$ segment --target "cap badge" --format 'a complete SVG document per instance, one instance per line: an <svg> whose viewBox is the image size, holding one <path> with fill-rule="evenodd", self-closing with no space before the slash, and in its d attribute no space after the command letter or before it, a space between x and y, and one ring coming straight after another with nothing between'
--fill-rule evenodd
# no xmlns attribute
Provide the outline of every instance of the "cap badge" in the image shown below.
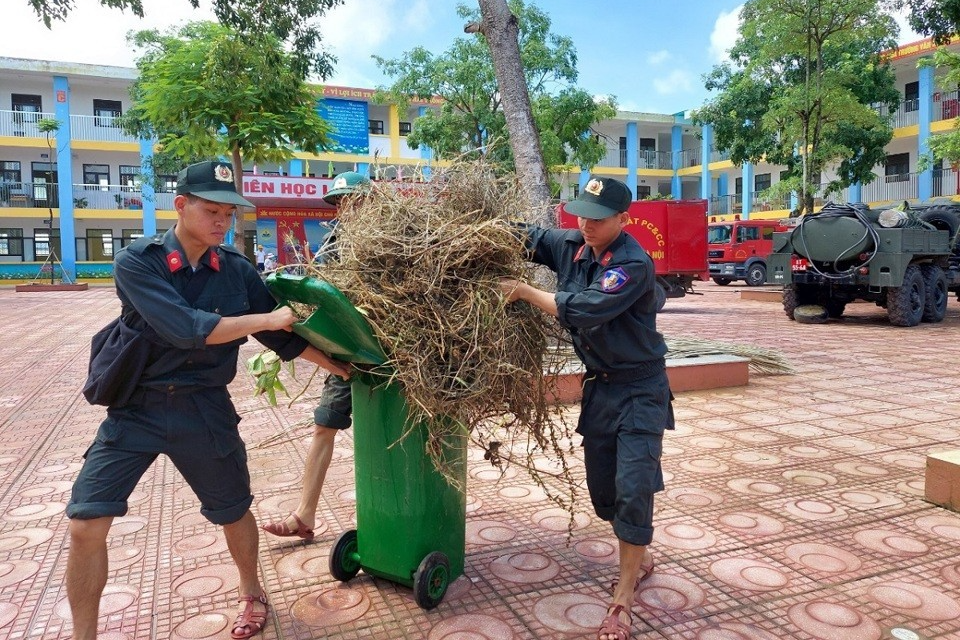
<svg viewBox="0 0 960 640"><path fill-rule="evenodd" d="M346 178L342 177L338 177L333 184L332 189L340 189L344 188L348 186Z"/></svg>
<svg viewBox="0 0 960 640"><path fill-rule="evenodd" d="M224 164L220 164L215 167L214 174L215 179L219 181L228 182L233 182L233 173L230 167Z"/></svg>
<svg viewBox="0 0 960 640"><path fill-rule="evenodd" d="M596 179L590 179L585 187L585 192L589 193L595 196L599 197L603 189L604 185L600 180Z"/></svg>

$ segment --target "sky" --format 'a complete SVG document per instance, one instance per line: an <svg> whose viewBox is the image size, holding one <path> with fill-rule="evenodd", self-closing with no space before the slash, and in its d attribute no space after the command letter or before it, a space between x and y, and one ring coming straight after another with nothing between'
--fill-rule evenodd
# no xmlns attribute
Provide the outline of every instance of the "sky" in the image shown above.
<svg viewBox="0 0 960 640"><path fill-rule="evenodd" d="M698 108L710 97L703 85L703 76L724 59L726 51L735 43L741 0L597 0L533 0L551 19L551 33L572 38L578 57L579 87L595 95L615 95L620 110L670 114ZM324 45L338 60L333 75L324 82L329 85L371 88L390 84L370 56L394 59L419 45L438 55L448 49L457 37L466 37L456 10L457 0L346 0L320 19ZM192 20L213 19L209 0L201 0L200 9L193 9L187 0L143 0L145 18L100 6L99 0L76 0L76 6L65 23L55 23L52 30L47 30L25 0L4 0L4 33L0 41L0 56L130 67L135 67L136 53L124 39L129 30L164 28ZM901 43L921 39L901 22ZM460 0L475 7L475 0Z"/></svg>

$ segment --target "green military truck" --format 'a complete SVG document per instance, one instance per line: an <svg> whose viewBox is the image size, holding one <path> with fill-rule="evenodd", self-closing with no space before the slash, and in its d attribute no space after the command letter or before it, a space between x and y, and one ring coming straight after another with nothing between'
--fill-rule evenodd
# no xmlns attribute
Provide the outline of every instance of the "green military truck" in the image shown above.
<svg viewBox="0 0 960 640"><path fill-rule="evenodd" d="M941 203L894 209L871 209L864 205L828 203L820 212L801 217L791 230L774 234L773 251L769 259L768 283L783 285L783 306L787 317L802 322L820 322L841 317L847 304L856 300L871 301L886 309L892 325L910 327L925 322L941 322L945 316L949 292L960 293L960 204Z"/></svg>

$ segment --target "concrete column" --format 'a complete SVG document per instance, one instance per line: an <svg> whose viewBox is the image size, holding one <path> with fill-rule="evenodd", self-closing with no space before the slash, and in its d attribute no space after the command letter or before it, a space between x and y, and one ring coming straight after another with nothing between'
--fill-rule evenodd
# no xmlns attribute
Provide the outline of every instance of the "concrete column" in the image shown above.
<svg viewBox="0 0 960 640"><path fill-rule="evenodd" d="M680 199L682 195L681 181L678 173L681 163L682 139L682 125L673 125L671 132L672 165L673 173L671 184L671 194L674 199Z"/></svg>
<svg viewBox="0 0 960 640"><path fill-rule="evenodd" d="M626 160L627 178L626 183L631 192L633 200L637 200L637 194L638 178L637 174L638 166L638 128L636 122L628 122L626 125Z"/></svg>
<svg viewBox="0 0 960 640"><path fill-rule="evenodd" d="M357 163L356 168L356 172L369 177L370 175L370 167L369 163Z"/></svg>
<svg viewBox="0 0 960 640"><path fill-rule="evenodd" d="M702 139L701 150L702 159L701 174L701 198L709 202L712 197L712 190L711 173L709 167L713 144L713 129L711 124L704 124L701 130Z"/></svg>
<svg viewBox="0 0 960 640"><path fill-rule="evenodd" d="M388 108L388 118L390 142L390 157L393 159L400 159L400 126L399 111L396 104L391 104Z"/></svg>
<svg viewBox="0 0 960 640"><path fill-rule="evenodd" d="M304 174L304 161L301 159L291 159L288 164L288 168L287 175L293 177L302 177Z"/></svg>
<svg viewBox="0 0 960 640"><path fill-rule="evenodd" d="M930 153L929 141L931 137L931 125L933 113L934 74L935 70L933 67L920 67L919 72L919 109L918 158L928 157ZM920 201L926 201L932 198L933 190L933 172L929 166L918 174L918 194Z"/></svg>
<svg viewBox="0 0 960 640"><path fill-rule="evenodd" d="M53 76L54 105L54 115L60 126L56 133L54 144L58 177L57 190L59 198L59 222L61 243L60 256L65 279L76 280L76 237L73 198L73 184L70 109L70 90L68 78L62 76ZM49 162L53 163L53 158L48 158Z"/></svg>
<svg viewBox="0 0 960 640"><path fill-rule="evenodd" d="M429 180L432 174L431 166L434 156L432 149L431 149L425 145L419 145L420 156L424 163L421 171L425 179ZM428 107L424 106L420 106L418 109L418 116L422 117L428 112Z"/></svg>
<svg viewBox="0 0 960 640"><path fill-rule="evenodd" d="M742 182L743 186L742 197L742 212L741 219L748 220L752 207L752 199L754 188L754 168L751 163L745 162L742 167Z"/></svg>
<svg viewBox="0 0 960 640"><path fill-rule="evenodd" d="M858 182L850 184L849 191L849 203L858 203L862 202L862 184Z"/></svg>
<svg viewBox="0 0 960 640"><path fill-rule="evenodd" d="M143 235L151 236L157 234L157 204L154 186L153 155L153 141L141 139L139 143L140 147L141 171L143 178L141 185L143 207L142 211L143 219Z"/></svg>
<svg viewBox="0 0 960 640"><path fill-rule="evenodd" d="M590 177L590 169L581 169L578 185L579 183L579 192L577 193L582 193Z"/></svg>

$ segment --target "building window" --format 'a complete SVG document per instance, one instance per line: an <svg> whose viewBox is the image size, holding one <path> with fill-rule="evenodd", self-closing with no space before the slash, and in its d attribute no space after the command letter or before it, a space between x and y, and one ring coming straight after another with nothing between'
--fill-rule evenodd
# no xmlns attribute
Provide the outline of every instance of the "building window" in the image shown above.
<svg viewBox="0 0 960 640"><path fill-rule="evenodd" d="M380 120L369 120L369 134L384 134L384 121Z"/></svg>
<svg viewBox="0 0 960 640"><path fill-rule="evenodd" d="M127 246L137 239L143 237L144 234L142 229L123 229L121 232L120 244L121 248Z"/></svg>
<svg viewBox="0 0 960 640"><path fill-rule="evenodd" d="M23 256L23 234L22 229L8 228L0 228L0 256Z"/></svg>
<svg viewBox="0 0 960 640"><path fill-rule="evenodd" d="M410 135L412 131L412 122L399 122L399 134L403 136Z"/></svg>
<svg viewBox="0 0 960 640"><path fill-rule="evenodd" d="M760 192L770 188L771 186L771 174L769 173L755 175L755 192Z"/></svg>
<svg viewBox="0 0 960 640"><path fill-rule="evenodd" d="M59 193L55 186L58 180L58 174L56 165L48 162L31 162L32 182L32 195L34 202L33 206L44 207L59 207L58 203Z"/></svg>
<svg viewBox="0 0 960 640"><path fill-rule="evenodd" d="M885 162L885 183L908 181L909 177L909 153L901 153L899 154L892 154L887 156Z"/></svg>
<svg viewBox="0 0 960 640"><path fill-rule="evenodd" d="M12 108L14 112L14 122L20 124L27 122L37 122L42 111L42 105L41 96L37 95L19 94L12 94L11 98Z"/></svg>
<svg viewBox="0 0 960 640"><path fill-rule="evenodd" d="M141 181L140 177L141 171L141 167L134 165L120 165L119 168L120 183L122 191L140 191L141 185Z"/></svg>
<svg viewBox="0 0 960 640"><path fill-rule="evenodd" d="M103 261L112 259L113 255L113 243L112 231L109 229L87 229L86 233L87 251L87 259L94 261Z"/></svg>
<svg viewBox="0 0 960 640"><path fill-rule="evenodd" d="M5 183L18 183L22 182L21 163L18 161L0 161L0 182Z"/></svg>
<svg viewBox="0 0 960 640"><path fill-rule="evenodd" d="M904 89L904 112L911 112L919 110L919 81L915 81L906 83Z"/></svg>
<svg viewBox="0 0 960 640"><path fill-rule="evenodd" d="M60 255L60 233L59 229L34 229L34 249L35 257L45 259L49 257L52 250Z"/></svg>
<svg viewBox="0 0 960 640"><path fill-rule="evenodd" d="M111 100L93 99L93 109L95 118L94 122L95 126L102 127L114 127L118 126L116 119L120 117L122 113L121 101Z"/></svg>
<svg viewBox="0 0 960 640"><path fill-rule="evenodd" d="M107 190L107 186L110 184L109 165L103 164L83 164L83 185L93 185L101 187L101 190Z"/></svg>
<svg viewBox="0 0 960 640"><path fill-rule="evenodd" d="M650 196L651 196L651 187L648 185L638 185L637 190L637 195L636 199L641 200Z"/></svg>
<svg viewBox="0 0 960 640"><path fill-rule="evenodd" d="M174 193L177 185L177 176L170 174L162 174L157 176L156 181L159 186L159 192L164 193Z"/></svg>

